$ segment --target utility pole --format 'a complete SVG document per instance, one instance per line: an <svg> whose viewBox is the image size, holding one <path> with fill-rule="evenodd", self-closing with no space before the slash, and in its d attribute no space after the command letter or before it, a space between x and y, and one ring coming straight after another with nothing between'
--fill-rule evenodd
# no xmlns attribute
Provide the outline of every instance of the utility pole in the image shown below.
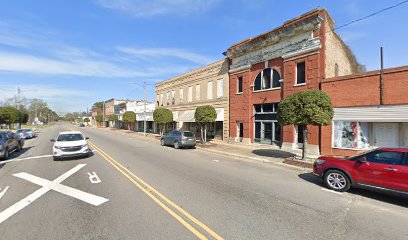
<svg viewBox="0 0 408 240"><path fill-rule="evenodd" d="M103 118L103 125L105 128L105 101L103 101L103 108L102 112Z"/></svg>
<svg viewBox="0 0 408 240"><path fill-rule="evenodd" d="M381 63L380 76L380 105L384 105L384 75L383 71L384 67L383 54L383 47L380 47L380 59Z"/></svg>
<svg viewBox="0 0 408 240"><path fill-rule="evenodd" d="M19 86L17 89L17 110L19 110L19 128L21 128L21 106L20 108L21 104L21 91Z"/></svg>
<svg viewBox="0 0 408 240"><path fill-rule="evenodd" d="M143 84L144 94L144 136L146 136L146 128L147 130L146 122L147 124L146 117L146 83L144 80Z"/></svg>

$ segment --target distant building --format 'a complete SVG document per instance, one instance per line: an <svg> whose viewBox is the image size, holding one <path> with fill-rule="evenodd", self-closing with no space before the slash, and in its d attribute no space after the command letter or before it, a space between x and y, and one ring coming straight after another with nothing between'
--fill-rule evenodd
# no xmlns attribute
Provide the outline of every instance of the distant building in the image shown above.
<svg viewBox="0 0 408 240"><path fill-rule="evenodd" d="M178 129L187 130L191 131L199 135L200 128L195 122L194 114L197 107L205 105L213 105L217 113L216 123L210 124L208 134L209 138L215 138L221 140L227 140L229 135L228 128L229 130L228 97L229 88L228 77L228 61L225 59L194 70L176 77L160 82L156 84L156 107L163 107L172 111L175 123L174 127Z"/></svg>
<svg viewBox="0 0 408 240"><path fill-rule="evenodd" d="M144 123L146 120L146 132L147 132L151 133L156 132L156 127L154 123L153 117L153 113L155 109L155 104L150 102L146 102L146 113L145 110L145 105L144 101L133 101L126 103L126 111L133 111L136 115L136 121L137 121L134 127L134 130L137 131L143 132L144 130Z"/></svg>

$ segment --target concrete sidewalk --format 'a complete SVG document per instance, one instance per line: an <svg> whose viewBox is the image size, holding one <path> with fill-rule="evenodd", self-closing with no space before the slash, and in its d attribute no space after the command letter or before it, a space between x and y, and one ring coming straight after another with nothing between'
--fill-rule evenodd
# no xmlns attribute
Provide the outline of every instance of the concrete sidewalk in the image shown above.
<svg viewBox="0 0 408 240"><path fill-rule="evenodd" d="M198 150L210 152L222 155L227 156L249 160L257 161L265 163L270 163L279 165L287 167L292 167L298 170L305 170L305 167L300 167L289 165L282 162L289 158L292 159L300 158L297 153L284 151L279 149L275 146L261 145L246 145L226 143L221 141L212 141L204 145L202 144L197 144L197 148ZM143 132L136 132L128 130L121 129L107 128L97 128L104 131L108 131L128 136L132 136L140 138L146 138L158 142L160 139L160 135L152 133L147 133L145 137Z"/></svg>

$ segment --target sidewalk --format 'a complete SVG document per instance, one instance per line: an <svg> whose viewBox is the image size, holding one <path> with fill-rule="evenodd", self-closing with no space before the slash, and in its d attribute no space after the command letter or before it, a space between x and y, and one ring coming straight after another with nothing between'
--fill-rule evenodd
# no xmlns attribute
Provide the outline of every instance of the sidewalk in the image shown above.
<svg viewBox="0 0 408 240"><path fill-rule="evenodd" d="M243 145L239 144L227 143L220 141L213 141L205 145L197 144L197 148L198 150L210 152L226 156L234 157L248 160L252 160L261 162L265 163L269 163L286 167L292 167L298 170L305 170L311 166L311 163L304 164L295 160L300 158L297 153L284 151L275 146L261 145ZM158 141L160 140L160 134L147 133L145 137L143 133L120 129L104 128L97 128L101 130L109 131L128 136L134 136L140 138L147 138Z"/></svg>

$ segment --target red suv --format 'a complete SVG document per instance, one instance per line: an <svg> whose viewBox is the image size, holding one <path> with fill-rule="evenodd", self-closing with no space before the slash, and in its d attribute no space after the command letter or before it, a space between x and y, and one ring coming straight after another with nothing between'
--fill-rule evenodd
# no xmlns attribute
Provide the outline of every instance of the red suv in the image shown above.
<svg viewBox="0 0 408 240"><path fill-rule="evenodd" d="M330 189L341 192L347 191L351 186L356 187L360 186L393 191L401 193L408 194L408 148L378 148L368 152L350 157L323 156L318 158L315 162L313 168L313 173L324 179L324 184Z"/></svg>

